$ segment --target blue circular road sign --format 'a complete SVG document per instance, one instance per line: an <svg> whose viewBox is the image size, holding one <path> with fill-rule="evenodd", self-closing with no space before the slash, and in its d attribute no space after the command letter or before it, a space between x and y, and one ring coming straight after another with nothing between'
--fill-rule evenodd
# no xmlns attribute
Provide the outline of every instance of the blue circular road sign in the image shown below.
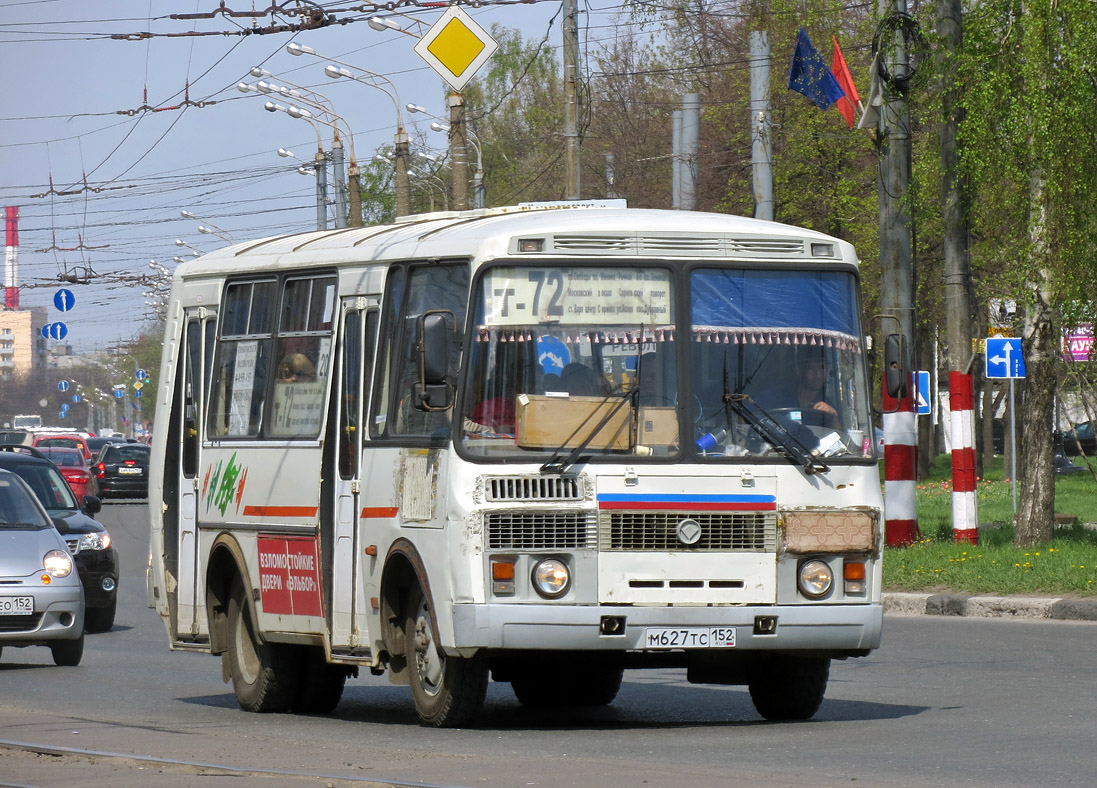
<svg viewBox="0 0 1097 788"><path fill-rule="evenodd" d="M73 403L78 403L82 401L82 396L79 394L74 394L73 396L72 394L72 399Z"/></svg>
<svg viewBox="0 0 1097 788"><path fill-rule="evenodd" d="M58 321L48 325L48 337L57 340L62 340L67 336L68 330L66 324Z"/></svg>
<svg viewBox="0 0 1097 788"><path fill-rule="evenodd" d="M135 375L136 379L139 381L145 381L147 378L147 374L146 370L142 369L137 369Z"/></svg>
<svg viewBox="0 0 1097 788"><path fill-rule="evenodd" d="M67 380L62 380L58 382L57 387L60 392L64 392L68 390L69 384Z"/></svg>
<svg viewBox="0 0 1097 788"><path fill-rule="evenodd" d="M124 391L120 389L116 389L113 394L116 399L122 399L124 396Z"/></svg>
<svg viewBox="0 0 1097 788"><path fill-rule="evenodd" d="M139 389L134 392L134 397L137 398L141 398L142 394L142 390Z"/></svg>
<svg viewBox="0 0 1097 788"><path fill-rule="evenodd" d="M63 288L56 291L53 301L55 306L59 311L64 312L70 311L75 306L75 297L72 291Z"/></svg>

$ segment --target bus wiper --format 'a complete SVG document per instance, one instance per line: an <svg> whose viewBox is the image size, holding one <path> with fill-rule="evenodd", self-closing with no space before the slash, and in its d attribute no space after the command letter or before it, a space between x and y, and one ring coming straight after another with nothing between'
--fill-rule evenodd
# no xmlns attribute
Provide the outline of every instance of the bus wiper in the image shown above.
<svg viewBox="0 0 1097 788"><path fill-rule="evenodd" d="M807 475L829 471L829 466L817 459L811 451L766 411L745 394L734 394L726 397L725 403L756 430L759 435L772 445L784 451L785 455L797 463Z"/></svg>
<svg viewBox="0 0 1097 788"><path fill-rule="evenodd" d="M586 419L582 422L553 454L551 458L539 468L541 473L563 474L579 457L593 439L612 419L625 404L631 402L635 406L639 392L639 386L636 386L617 402L586 435L584 439L561 461L558 457L569 442L587 425L593 416L614 396L616 392L612 392L606 395Z"/></svg>

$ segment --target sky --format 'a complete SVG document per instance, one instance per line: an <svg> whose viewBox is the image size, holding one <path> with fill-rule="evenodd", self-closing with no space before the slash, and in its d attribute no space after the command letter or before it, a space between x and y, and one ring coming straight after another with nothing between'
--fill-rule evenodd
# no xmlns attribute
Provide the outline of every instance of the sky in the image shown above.
<svg viewBox="0 0 1097 788"><path fill-rule="evenodd" d="M267 14L256 20L217 13L207 19L170 19L171 14L210 14L219 10L220 0L0 0L0 201L19 210L21 307L48 306L50 321L63 321L69 330L64 342L79 352L105 350L131 339L149 326L150 260L174 270L175 259L243 240L316 228L315 177L298 173L299 162L276 155L281 147L306 160L315 156L317 137L309 122L262 109L269 97L238 92L238 82L256 83L248 70L257 65L274 73L268 81L305 87L323 94L351 128L358 161L369 160L380 146L391 145L396 123L393 101L377 90L351 80L331 80L323 73L327 58L289 55L285 46L293 41L353 67L384 73L395 87L401 104L417 103L435 115L446 116L444 82L412 51L417 38L391 30L377 31L367 24L373 3L322 3L323 9L341 23L313 30L241 34L246 30L296 22L294 13ZM527 39L541 40L554 17L547 44L560 46L559 0L463 7L486 30L495 22L521 30ZM607 1L585 8L586 45L612 37L619 7ZM382 9L379 14L420 35L443 11L437 7L401 6L399 15ZM428 129L432 118L404 112L412 139L442 150L447 138ZM262 1L224 0L224 10L239 13L273 8ZM64 314L54 307L54 295L61 286L75 293L75 307ZM319 6L306 0L287 0L279 6L287 12ZM330 147L330 129L321 125L325 148ZM61 276L75 277L77 284L61 283Z"/></svg>

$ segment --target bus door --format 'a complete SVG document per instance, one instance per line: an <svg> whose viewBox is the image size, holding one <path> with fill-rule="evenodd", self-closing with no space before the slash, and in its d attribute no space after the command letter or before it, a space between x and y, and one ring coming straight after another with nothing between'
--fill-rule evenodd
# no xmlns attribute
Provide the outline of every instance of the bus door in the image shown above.
<svg viewBox="0 0 1097 788"><path fill-rule="evenodd" d="M369 642L366 631L367 614L365 582L369 567L365 564L376 559L367 555L361 538L360 519L362 508L362 442L367 431L363 427L372 370L378 311L365 297L344 300L342 312L341 341L338 356L338 375L332 388L334 421L338 435L329 444L336 453L333 464L337 471L334 475L335 517L331 566L331 636L333 650L351 650L367 646Z"/></svg>
<svg viewBox="0 0 1097 788"><path fill-rule="evenodd" d="M169 451L179 451L179 458L176 485L178 501L177 635L183 638L194 638L204 629L200 616L205 601L201 586L200 548L197 524L197 506L201 447L202 415L204 411L205 384L209 376L216 325L215 315L204 308L194 308L186 313L180 373L182 380L177 390L182 396L181 433L177 449L169 446Z"/></svg>

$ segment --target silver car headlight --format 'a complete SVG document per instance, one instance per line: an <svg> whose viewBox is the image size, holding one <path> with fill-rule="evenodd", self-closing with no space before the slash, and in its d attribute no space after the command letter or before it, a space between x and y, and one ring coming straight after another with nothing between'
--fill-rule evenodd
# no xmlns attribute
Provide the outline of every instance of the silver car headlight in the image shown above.
<svg viewBox="0 0 1097 788"><path fill-rule="evenodd" d="M532 583L538 594L549 599L555 599L564 595L570 587L570 572L565 562L556 558L550 558L539 561L534 567L532 574Z"/></svg>
<svg viewBox="0 0 1097 788"><path fill-rule="evenodd" d="M100 532L86 534L81 537L79 548L81 551L86 550L105 550L109 548L112 542L109 532L104 531Z"/></svg>
<svg viewBox="0 0 1097 788"><path fill-rule="evenodd" d="M63 578L68 576L72 572L73 566L73 562L71 557L67 552L59 550L51 550L43 557L43 566L46 572L51 576L55 578Z"/></svg>
<svg viewBox="0 0 1097 788"><path fill-rule="evenodd" d="M833 585L834 575L828 564L821 560L815 559L803 562L800 567L798 575L799 590L806 596L814 599L822 597L829 593Z"/></svg>

